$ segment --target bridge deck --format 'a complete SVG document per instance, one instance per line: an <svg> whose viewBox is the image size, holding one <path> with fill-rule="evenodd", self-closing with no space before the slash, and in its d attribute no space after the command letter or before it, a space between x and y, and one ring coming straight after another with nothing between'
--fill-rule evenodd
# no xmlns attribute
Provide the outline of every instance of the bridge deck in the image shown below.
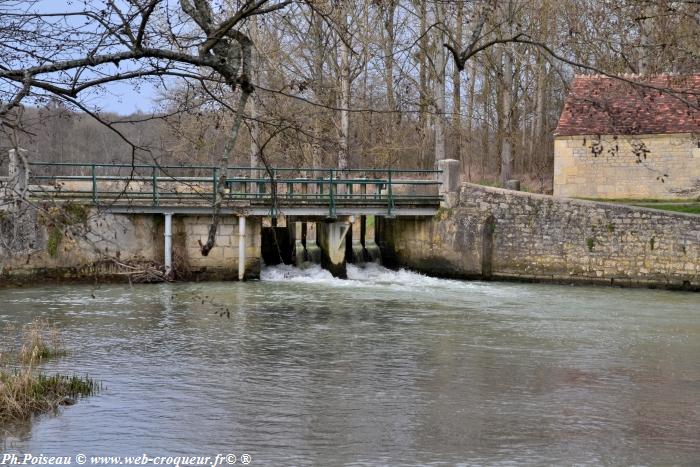
<svg viewBox="0 0 700 467"><path fill-rule="evenodd" d="M437 211L441 198L438 192L437 170L363 169L310 169L276 168L268 170L258 168L230 167L224 180L226 196L223 203L222 213L254 215L290 215L335 217L339 215L430 216ZM36 199L48 198L78 202L99 206L114 212L166 212L196 214L211 213L215 194L222 180L218 167L204 166L169 166L147 165L54 163L36 162L30 164L30 196Z"/></svg>

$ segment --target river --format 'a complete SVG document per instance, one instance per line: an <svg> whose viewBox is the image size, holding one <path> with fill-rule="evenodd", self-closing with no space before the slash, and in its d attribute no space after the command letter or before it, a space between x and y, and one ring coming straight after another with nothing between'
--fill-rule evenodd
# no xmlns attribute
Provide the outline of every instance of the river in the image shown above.
<svg viewBox="0 0 700 467"><path fill-rule="evenodd" d="M286 266L264 269L261 281L143 285L62 285L0 290L0 321L20 325L42 316L63 330L71 354L44 364L45 371L87 374L103 383L103 391L55 414L40 416L28 425L5 427L4 451L52 455L142 455L156 456L236 454L250 454L253 465L540 464L687 464L700 461L700 294L663 291L444 280L370 265L363 269L349 266L349 280L336 280L317 267L303 271Z"/></svg>

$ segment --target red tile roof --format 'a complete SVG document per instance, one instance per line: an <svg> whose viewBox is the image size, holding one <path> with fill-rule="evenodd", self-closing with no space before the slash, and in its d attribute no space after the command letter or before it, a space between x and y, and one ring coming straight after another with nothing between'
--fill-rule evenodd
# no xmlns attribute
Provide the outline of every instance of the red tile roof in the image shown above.
<svg viewBox="0 0 700 467"><path fill-rule="evenodd" d="M593 135L658 134L681 133L700 133L700 73L689 76L663 75L652 77L640 77L636 75L623 75L624 79L671 91L667 92L640 85L634 85L618 79L600 75L578 75L574 78L555 132L555 136Z"/></svg>

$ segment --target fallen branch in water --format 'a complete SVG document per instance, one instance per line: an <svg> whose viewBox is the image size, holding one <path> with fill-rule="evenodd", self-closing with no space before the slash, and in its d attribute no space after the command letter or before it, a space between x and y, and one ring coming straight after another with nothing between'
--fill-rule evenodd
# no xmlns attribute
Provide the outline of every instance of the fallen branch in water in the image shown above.
<svg viewBox="0 0 700 467"><path fill-rule="evenodd" d="M141 260L130 262L124 262L120 261L115 258L109 258L109 261L120 268L127 269L128 271L117 272L115 275L124 275L129 277L130 282L142 283L163 282L170 282L171 280L165 273L161 264L150 260Z"/></svg>

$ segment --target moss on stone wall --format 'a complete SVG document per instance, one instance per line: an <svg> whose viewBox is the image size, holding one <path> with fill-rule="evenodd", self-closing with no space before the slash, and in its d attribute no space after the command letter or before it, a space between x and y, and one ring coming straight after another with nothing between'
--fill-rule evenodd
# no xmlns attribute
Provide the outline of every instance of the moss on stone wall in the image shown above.
<svg viewBox="0 0 700 467"><path fill-rule="evenodd" d="M440 207L434 217L436 221L443 221L449 219L453 214L453 209L451 208Z"/></svg>
<svg viewBox="0 0 700 467"><path fill-rule="evenodd" d="M89 215L89 207L76 203L68 202L66 203L46 206L39 218L39 223L48 226L60 225L65 226L69 226L87 223Z"/></svg>
<svg viewBox="0 0 700 467"><path fill-rule="evenodd" d="M62 206L62 211L64 223L70 225L80 224L84 224L88 221L89 209L87 206L75 203L67 203Z"/></svg>
<svg viewBox="0 0 700 467"><path fill-rule="evenodd" d="M47 251L50 256L53 257L57 256L59 246L63 235L60 229L55 226L49 228L49 233L47 243Z"/></svg>
<svg viewBox="0 0 700 467"><path fill-rule="evenodd" d="M586 241L587 247L589 252L592 252L594 249L595 243L595 239L593 238L588 238Z"/></svg>
<svg viewBox="0 0 700 467"><path fill-rule="evenodd" d="M46 226L48 230L48 235L46 248L48 253L51 257L55 257L58 253L59 248L64 235L64 230L72 226L81 224L86 225L89 217L89 207L76 203L69 202L58 205L48 206L41 214L38 219L39 223Z"/></svg>

